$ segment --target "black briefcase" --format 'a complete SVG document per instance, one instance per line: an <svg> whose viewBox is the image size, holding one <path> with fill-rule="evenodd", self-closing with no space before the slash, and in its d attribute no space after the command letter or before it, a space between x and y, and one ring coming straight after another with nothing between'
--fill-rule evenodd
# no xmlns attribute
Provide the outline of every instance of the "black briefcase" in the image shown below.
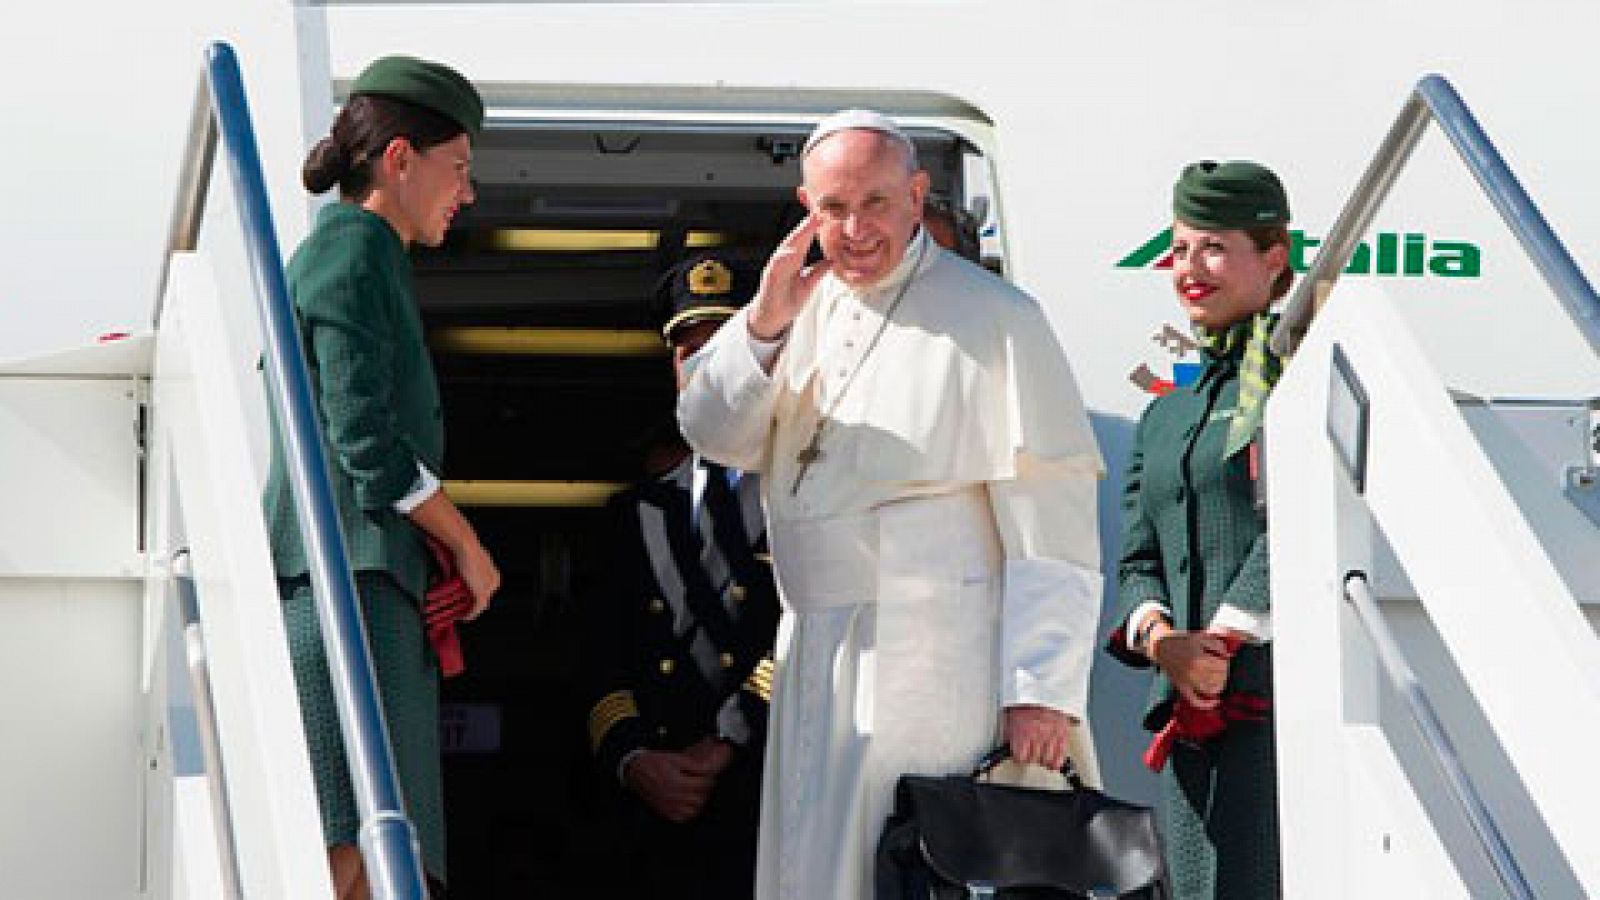
<svg viewBox="0 0 1600 900"><path fill-rule="evenodd" d="M1064 770L1072 789L1051 791L979 782L980 776L1006 757L1003 748L989 755L970 776L902 775L897 782L894 808L878 844L875 875L877 900L967 900L971 898L1030 900L1129 898L1136 900L1169 900L1171 893L1154 816L1149 808L1123 802L1084 785L1069 764Z"/></svg>

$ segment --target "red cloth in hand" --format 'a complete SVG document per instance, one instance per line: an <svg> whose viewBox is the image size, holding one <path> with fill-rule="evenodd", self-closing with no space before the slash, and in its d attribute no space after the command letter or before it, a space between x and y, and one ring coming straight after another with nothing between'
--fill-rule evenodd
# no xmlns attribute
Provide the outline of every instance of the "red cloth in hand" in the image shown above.
<svg viewBox="0 0 1600 900"><path fill-rule="evenodd" d="M436 564L423 604L423 616L428 639L436 655L443 677L453 677L464 671L464 660L455 625L473 609L473 599L470 589L457 571L453 554L440 542L431 536L424 535Z"/></svg>
<svg viewBox="0 0 1600 900"><path fill-rule="evenodd" d="M1173 705L1169 720L1153 738L1143 757L1144 764L1153 772L1159 772L1165 767L1174 745L1180 739L1198 743L1215 738L1225 730L1232 721L1263 721L1271 705L1268 698L1253 694L1236 692L1224 694L1218 706L1208 709L1202 709L1192 706L1180 695ZM1222 636L1228 658L1232 658L1244 642L1238 636Z"/></svg>

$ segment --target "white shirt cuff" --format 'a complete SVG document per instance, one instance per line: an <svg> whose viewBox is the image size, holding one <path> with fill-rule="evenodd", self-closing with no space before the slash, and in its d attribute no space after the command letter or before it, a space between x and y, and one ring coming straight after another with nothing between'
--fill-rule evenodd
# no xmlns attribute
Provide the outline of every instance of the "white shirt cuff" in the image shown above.
<svg viewBox="0 0 1600 900"><path fill-rule="evenodd" d="M735 691L727 697L719 710L717 718L717 733L718 737L742 747L748 744L752 736L752 731L739 702L739 692Z"/></svg>
<svg viewBox="0 0 1600 900"><path fill-rule="evenodd" d="M1223 603L1212 618L1208 628L1215 629L1226 629L1243 634L1250 638L1252 643L1263 643L1272 641L1271 612L1253 612Z"/></svg>
<svg viewBox="0 0 1600 900"><path fill-rule="evenodd" d="M1093 655L1102 581L1099 572L1064 560L1038 558L1005 561L1002 627L1002 706L1039 705L1059 710L1081 721L1087 721L1089 673Z"/></svg>
<svg viewBox="0 0 1600 900"><path fill-rule="evenodd" d="M771 340L763 340L750 333L747 326L746 330L750 348L756 360L764 372L770 372L776 358L786 342L787 332Z"/></svg>
<svg viewBox="0 0 1600 900"><path fill-rule="evenodd" d="M1170 621L1171 617L1170 610L1165 606L1155 602L1146 602L1137 607L1125 622L1125 642L1128 649L1134 652L1141 652L1136 643L1139 626L1151 612L1159 612Z"/></svg>
<svg viewBox="0 0 1600 900"><path fill-rule="evenodd" d="M416 464L418 469L418 478L414 481L410 490L405 496L394 502L393 509L403 515L408 515L441 488L440 480L434 475L418 460Z"/></svg>

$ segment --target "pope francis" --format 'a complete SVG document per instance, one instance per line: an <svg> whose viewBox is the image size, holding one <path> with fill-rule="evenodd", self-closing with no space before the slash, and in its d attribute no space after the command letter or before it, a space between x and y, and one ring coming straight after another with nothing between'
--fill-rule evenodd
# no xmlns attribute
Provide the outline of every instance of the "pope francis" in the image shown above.
<svg viewBox="0 0 1600 900"><path fill-rule="evenodd" d="M1083 726L1100 590L1094 492L1103 467L1069 366L1036 302L1026 294L934 244L918 225L930 177L917 166L914 145L890 119L870 111L850 110L821 121L804 146L799 201L811 212L768 260L757 297L697 355L677 409L684 434L700 453L731 467L763 473L770 542L783 603L762 804L756 896L762 900L866 900L871 897L871 859L899 774L966 771L1000 738L1019 761L1056 767L1068 753L1092 776L1094 764ZM820 242L824 261L804 266L813 238Z"/></svg>

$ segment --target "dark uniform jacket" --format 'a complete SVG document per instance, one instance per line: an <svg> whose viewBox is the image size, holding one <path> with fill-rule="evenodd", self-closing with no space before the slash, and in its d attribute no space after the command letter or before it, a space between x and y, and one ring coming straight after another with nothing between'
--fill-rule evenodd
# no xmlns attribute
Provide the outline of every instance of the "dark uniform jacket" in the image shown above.
<svg viewBox="0 0 1600 900"><path fill-rule="evenodd" d="M320 211L315 228L297 250L287 268L288 287L296 309L324 437L330 477L352 568L357 571L385 571L416 598L425 592L428 560L421 532L392 507L418 483L418 461L438 474L445 446L439 393L411 283L411 266L402 241L386 220L353 204L332 203ZM279 442L274 440L264 505L277 574L282 579L306 574L307 564Z"/></svg>
<svg viewBox="0 0 1600 900"><path fill-rule="evenodd" d="M1269 611L1268 544L1263 514L1257 510L1248 449L1223 460L1223 449L1239 390L1239 353L1209 361L1198 380L1153 401L1141 416L1126 477L1123 502L1124 532L1118 576L1120 610L1116 621L1123 623L1142 603L1153 602L1169 608L1175 629L1204 630L1224 603L1249 612ZM1232 662L1226 690L1270 696L1270 645L1246 644ZM1176 694L1168 679L1157 672L1145 725L1156 728L1163 724ZM1106 648L1116 658L1137 668L1149 665L1147 658L1126 648L1124 627L1117 628Z"/></svg>
<svg viewBox="0 0 1600 900"><path fill-rule="evenodd" d="M703 462L699 525L694 522L693 497L680 481L693 483L688 462L667 476L637 484L612 500L615 542L605 594L587 606L584 655L590 705L588 720L590 743L604 772L615 778L621 761L636 749L682 750L707 735L729 738L736 746L735 753L760 755L764 745L772 675L771 655L779 609L766 543L756 475L746 475L731 487L723 467ZM708 552L701 533L714 532L715 546Z"/></svg>

